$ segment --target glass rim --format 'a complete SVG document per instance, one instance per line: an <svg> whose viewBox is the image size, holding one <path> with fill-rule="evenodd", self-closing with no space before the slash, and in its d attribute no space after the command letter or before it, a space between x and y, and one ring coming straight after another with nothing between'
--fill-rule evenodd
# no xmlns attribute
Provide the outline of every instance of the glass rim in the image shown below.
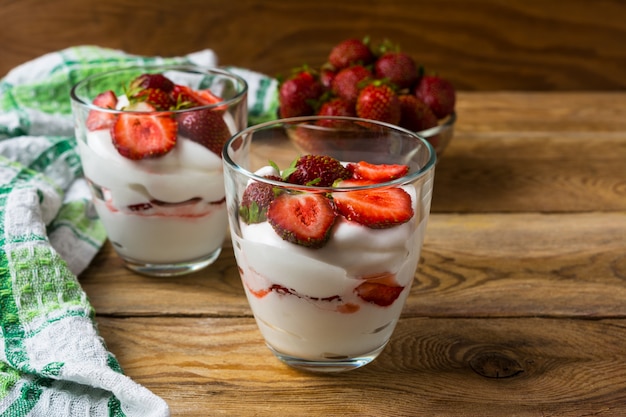
<svg viewBox="0 0 626 417"><path fill-rule="evenodd" d="M70 99L74 102L91 110L96 110L105 113L110 113L117 114L121 113L146 114L174 114L226 106L228 107L232 104L240 101L245 98L249 88L248 84L244 78L230 71L224 67L208 67L191 64L154 64L152 65L133 65L120 67L92 74L82 79L73 85L70 91ZM195 107L175 110L164 110L144 111L113 109L105 108L94 105L91 101L87 102L77 94L77 90L90 81L116 73L137 70L143 73L153 73L171 70L188 71L200 74L214 74L224 76L236 80L241 89L231 98L214 103Z"/></svg>
<svg viewBox="0 0 626 417"><path fill-rule="evenodd" d="M300 116L298 117L281 118L247 127L233 135L224 145L222 152L223 162L233 170L255 181L270 184L274 186L309 192L325 193L330 192L354 191L395 187L413 182L430 172L435 167L437 158L435 149L423 136L399 126L377 120L345 116ZM320 186L311 186L295 184L274 180L258 175L239 165L230 157L228 149L235 141L253 132L258 131L274 126L279 127L287 125L314 121L322 119L329 120L363 122L378 125L406 135L415 139L428 149L429 155L428 161L419 169L393 180L372 184L346 187Z"/></svg>

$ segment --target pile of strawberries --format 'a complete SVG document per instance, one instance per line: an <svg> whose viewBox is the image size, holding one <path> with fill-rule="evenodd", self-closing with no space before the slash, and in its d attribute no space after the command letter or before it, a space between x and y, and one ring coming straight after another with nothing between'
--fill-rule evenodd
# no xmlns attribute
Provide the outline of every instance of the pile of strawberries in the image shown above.
<svg viewBox="0 0 626 417"><path fill-rule="evenodd" d="M331 50L327 62L318 69L305 67L294 70L291 75L279 84L279 117L292 117L314 115L359 117L387 122L417 132L425 130L438 125L439 121L454 112L456 94L453 85L446 79L436 75L425 74L423 68L419 67L413 58L386 41L375 47L366 40L348 39L339 43Z"/></svg>
<svg viewBox="0 0 626 417"><path fill-rule="evenodd" d="M291 193L269 183L254 182L248 185L242 197L239 212L241 219L248 224L268 221L276 232L282 239L298 245L313 248L323 247L330 237L332 228L339 216L372 229L380 229L389 228L409 221L414 215L410 195L401 188L390 187L367 190L341 191L326 193ZM282 171L281 176L267 177L273 180L292 184L325 187L356 187L386 182L406 175L409 169L407 165L371 164L366 162L350 163L344 166L336 159L328 156L307 154L300 157L288 168Z"/></svg>
<svg viewBox="0 0 626 417"><path fill-rule="evenodd" d="M86 128L91 131L109 128L113 144L119 153L126 158L133 160L161 157L171 151L176 145L179 133L200 144L219 155L225 142L230 136L230 131L223 118L223 110L219 108L204 107L223 101L209 90L195 90L187 86L176 84L162 74L143 74L132 80L125 89L129 103L118 113L91 110L86 121ZM118 105L118 98L113 91L109 90L96 95L92 104L105 109L116 109ZM172 112L186 109L190 110L183 112Z"/></svg>

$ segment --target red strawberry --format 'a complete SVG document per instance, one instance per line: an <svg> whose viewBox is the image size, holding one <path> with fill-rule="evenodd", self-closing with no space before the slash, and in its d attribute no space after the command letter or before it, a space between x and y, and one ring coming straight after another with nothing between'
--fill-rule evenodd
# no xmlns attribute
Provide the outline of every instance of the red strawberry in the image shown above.
<svg viewBox="0 0 626 417"><path fill-rule="evenodd" d="M410 195L401 188L384 188L382 189L360 190L331 193L339 213L347 219L375 229L389 228L407 222L414 215ZM347 180L337 183L338 187L364 185L370 185L374 181L366 180Z"/></svg>
<svg viewBox="0 0 626 417"><path fill-rule="evenodd" d="M124 112L117 119L111 127L112 140L115 147L121 155L129 159L136 160L161 156L167 153L175 146L177 138L177 122L169 115L144 113ZM142 102L141 109L146 110L151 106Z"/></svg>
<svg viewBox="0 0 626 417"><path fill-rule="evenodd" d="M172 90L171 95L173 100L176 104L176 108L182 109L187 108L194 107L203 105L198 98L191 88L183 85L175 84Z"/></svg>
<svg viewBox="0 0 626 417"><path fill-rule="evenodd" d="M428 105L436 116L440 119L452 113L454 110L456 98L456 93L452 84L447 80L437 76L427 75L422 77L414 91L415 95Z"/></svg>
<svg viewBox="0 0 626 417"><path fill-rule="evenodd" d="M86 122L86 126L88 130L92 131L110 127L112 125L116 115L112 113L102 112L95 110L91 110L88 115ZM99 107L109 109L115 109L118 101L114 92L110 90L99 94L93 99L93 104Z"/></svg>
<svg viewBox="0 0 626 417"><path fill-rule="evenodd" d="M320 82L325 89L330 90L331 88L332 82L336 74L337 73L333 70L329 68L325 68L323 67L320 72Z"/></svg>
<svg viewBox="0 0 626 417"><path fill-rule="evenodd" d="M318 111L316 115L327 116L343 116L352 117L356 116L355 108L350 102L340 97L336 97L324 102Z"/></svg>
<svg viewBox="0 0 626 417"><path fill-rule="evenodd" d="M209 89L201 89L199 90L193 90L196 96L203 105L209 105L218 103L224 100L215 94Z"/></svg>
<svg viewBox="0 0 626 417"><path fill-rule="evenodd" d="M313 114L315 102L319 99L323 92L323 86L315 76L309 70L302 70L291 77L282 83L279 88L279 112L281 117L293 117L309 115Z"/></svg>
<svg viewBox="0 0 626 417"><path fill-rule="evenodd" d="M356 288L355 291L360 298L367 302L373 303L379 306L384 307L391 305L398 297L405 287L388 285L373 281L365 281Z"/></svg>
<svg viewBox="0 0 626 417"><path fill-rule="evenodd" d="M356 105L356 110L358 117L377 120L397 125L400 121L401 113L400 102L395 92L387 85L374 82L363 88L359 94Z"/></svg>
<svg viewBox="0 0 626 417"><path fill-rule="evenodd" d="M176 102L172 99L171 95L163 90L152 88L147 88L145 89L136 90L129 98L130 104L134 103L145 102L151 105L158 111L170 110L175 106Z"/></svg>
<svg viewBox="0 0 626 417"><path fill-rule="evenodd" d="M171 95L175 105L179 109L210 105L218 103L223 99L213 93L209 89L195 90L187 86L175 84L172 90Z"/></svg>
<svg viewBox="0 0 626 417"><path fill-rule="evenodd" d="M408 54L401 52L386 52L376 60L374 67L374 72L377 78L386 78L400 89L413 87L418 79L418 69L416 63Z"/></svg>
<svg viewBox="0 0 626 417"><path fill-rule="evenodd" d="M399 124L400 126L412 131L418 132L437 126L438 122L437 118L428 105L414 95L410 94L404 94L399 96L401 107L401 118Z"/></svg>
<svg viewBox="0 0 626 417"><path fill-rule="evenodd" d="M146 73L141 75L137 77L130 83L129 90L153 89L157 89L169 93L173 90L174 84L173 82L162 74L157 73L155 74L150 74Z"/></svg>
<svg viewBox="0 0 626 417"><path fill-rule="evenodd" d="M243 221L249 224L262 222L266 220L267 210L270 204L274 199L279 191L277 188L270 184L261 182L253 182L247 186L243 194L239 211L239 214ZM270 178L276 180L281 181L281 177L271 176Z"/></svg>
<svg viewBox="0 0 626 417"><path fill-rule="evenodd" d="M318 111L316 115L325 116L338 116L353 117L357 115L353 104L339 97L336 97L324 102ZM323 119L316 122L317 125L332 128L341 128L342 126L347 127L352 126L351 124L338 120Z"/></svg>
<svg viewBox="0 0 626 417"><path fill-rule="evenodd" d="M331 65L337 69L342 69L354 64L367 65L374 61L375 58L367 43L358 39L346 39L332 48L328 59Z"/></svg>
<svg viewBox="0 0 626 417"><path fill-rule="evenodd" d="M224 144L230 137L231 133L227 125L222 116L223 112L217 109L205 108L195 110L191 110L181 113L178 117L178 124L181 135L185 136L194 141L204 146L216 154L221 155Z"/></svg>
<svg viewBox="0 0 626 417"><path fill-rule="evenodd" d="M298 158L292 171L290 169L286 181L290 183L304 185L313 185L323 187L331 186L337 179L346 179L351 177L351 172L346 169L339 161L329 156L315 155L305 155Z"/></svg>
<svg viewBox="0 0 626 417"><path fill-rule="evenodd" d="M325 245L330 237L330 233L335 221L336 215L334 208L330 200L321 194L307 193L283 193L274 199L270 204L267 214L268 221L279 236L283 239L292 243L311 248L319 248Z"/></svg>
<svg viewBox="0 0 626 417"><path fill-rule="evenodd" d="M407 174L409 170L408 165L392 164L372 164L365 161L359 161L361 162L348 164L347 169L351 171L354 178L357 179L370 180L378 183L388 181L399 178Z"/></svg>
<svg viewBox="0 0 626 417"><path fill-rule="evenodd" d="M373 77L371 71L360 65L353 65L355 66L348 67L341 70L336 74L331 85L331 91L336 95L351 103L356 103L362 83L367 80Z"/></svg>

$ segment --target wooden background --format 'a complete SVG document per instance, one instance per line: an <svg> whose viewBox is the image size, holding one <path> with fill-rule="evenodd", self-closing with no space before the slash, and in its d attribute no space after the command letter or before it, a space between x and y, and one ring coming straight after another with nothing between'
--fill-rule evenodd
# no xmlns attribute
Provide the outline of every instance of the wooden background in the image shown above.
<svg viewBox="0 0 626 417"><path fill-rule="evenodd" d="M221 64L245 67L274 76L305 63L318 66L325 60L332 45L345 38L369 36L374 40L388 38L398 43L428 69L434 70L451 79L459 90L474 91L503 90L575 91L587 90L606 91L626 88L626 1L612 0L319 0L312 1L288 0L0 0L0 76L19 64L48 52L79 44L94 44L138 54L172 56L210 48L218 54Z"/></svg>

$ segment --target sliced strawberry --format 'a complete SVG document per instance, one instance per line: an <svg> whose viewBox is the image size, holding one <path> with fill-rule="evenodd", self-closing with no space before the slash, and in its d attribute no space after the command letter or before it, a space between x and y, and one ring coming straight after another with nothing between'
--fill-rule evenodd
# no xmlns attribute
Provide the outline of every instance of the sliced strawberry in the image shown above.
<svg viewBox="0 0 626 417"><path fill-rule="evenodd" d="M223 117L223 112L217 109L203 108L204 109L192 110L179 114L178 123L181 134L202 145L216 154L220 155L225 142L230 138L231 134L230 130Z"/></svg>
<svg viewBox="0 0 626 417"><path fill-rule="evenodd" d="M358 296L365 301L384 307L391 305L397 299L404 288L403 286L387 285L379 282L371 281L365 281L356 288L355 291Z"/></svg>
<svg viewBox="0 0 626 417"><path fill-rule="evenodd" d="M305 193L290 194L284 193L273 200L270 205L267 214L268 220L277 234L283 239L292 243L312 248L319 248L325 245L330 237L330 232L335 221L336 213L330 200L321 194Z"/></svg>
<svg viewBox="0 0 626 417"><path fill-rule="evenodd" d="M194 91L199 98L202 103L208 105L218 103L224 100L220 97L214 94L211 90L207 89L203 89L201 90L194 90Z"/></svg>
<svg viewBox="0 0 626 417"><path fill-rule="evenodd" d="M98 111L96 110L91 110L88 115L86 122L87 129L91 131L102 129L110 127L115 119L116 115L112 113ZM113 91L109 90L96 96L93 101L93 104L99 107L107 109L115 109L118 102L117 97Z"/></svg>
<svg viewBox="0 0 626 417"><path fill-rule="evenodd" d="M203 105L198 99L191 88L186 86L175 84L171 93L173 99L176 104L177 108L186 108L198 106Z"/></svg>
<svg viewBox="0 0 626 417"><path fill-rule="evenodd" d="M377 229L389 228L406 222L411 219L414 214L410 195L401 188L378 188L376 189L360 190L332 193L335 204L340 214L350 221L354 221L370 228ZM362 185L369 185L374 182L370 180L348 180L337 183L339 187Z"/></svg>
<svg viewBox="0 0 626 417"><path fill-rule="evenodd" d="M195 90L190 87L176 84L173 88L171 95L174 102L177 106L177 108L186 108L209 105L221 102L222 99L214 94L209 90Z"/></svg>
<svg viewBox="0 0 626 417"><path fill-rule="evenodd" d="M129 159L136 160L147 158L159 157L167 153L175 146L177 138L177 123L170 115L126 112L119 115L116 121L111 127L111 134L113 143L118 152L123 156ZM142 109L146 109L149 105L142 103Z"/></svg>
<svg viewBox="0 0 626 417"><path fill-rule="evenodd" d="M371 180L375 182L384 182L399 178L407 174L409 168L407 165L393 164L372 164L365 161L361 161L354 164L348 164L347 168L351 171L354 178L357 179L362 179Z"/></svg>

